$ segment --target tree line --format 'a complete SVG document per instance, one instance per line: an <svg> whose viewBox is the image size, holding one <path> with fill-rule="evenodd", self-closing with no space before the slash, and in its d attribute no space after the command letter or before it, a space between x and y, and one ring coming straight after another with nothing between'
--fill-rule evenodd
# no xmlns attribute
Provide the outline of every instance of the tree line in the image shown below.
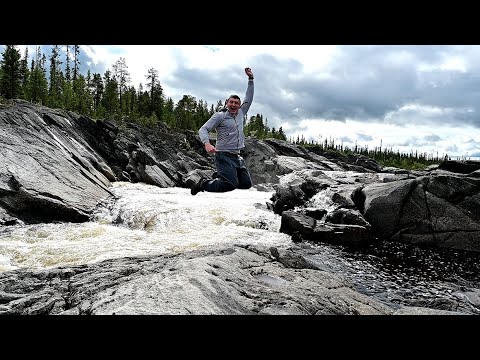
<svg viewBox="0 0 480 360"><path fill-rule="evenodd" d="M0 60L0 101L11 99L23 99L33 103L76 112L94 119L104 119L112 121L122 127L127 121L152 128L161 121L176 131L192 130L196 131L218 110L223 107L222 101L218 100L215 106L203 100L198 100L191 95L185 95L176 103L164 94L157 69L151 68L147 70L145 85L140 82L138 89L131 85L131 78L125 58L120 57L113 65L102 74L93 73L88 69L85 75L80 72L80 45L64 45L65 57L61 59L61 49L59 45L52 46L50 55L43 54L40 46L36 46L34 54L30 57L26 46L23 58L17 45L6 45ZM284 140L307 148L312 146L319 147L324 151L335 151L344 154L361 154L374 159L385 166L392 166L411 169L420 169L432 164L439 163L449 155L440 157L414 151L404 153L381 147L372 149L355 145L353 149L341 144L336 144L333 140L320 142L306 141L303 136L296 139L288 138L282 129L269 128L267 118L258 113L247 120L244 129L245 135L260 139L273 138Z"/></svg>
<svg viewBox="0 0 480 360"><path fill-rule="evenodd" d="M438 164L445 160L451 160L447 153L441 157L437 151L436 155L412 150L408 153L402 153L398 150L394 151L392 147L388 147L382 148L382 145L369 150L368 146L358 146L356 142L354 148L347 147L342 143L338 144L331 138L320 142L314 141L307 142L303 136L299 136L295 139L290 138L289 142L308 148L315 148L323 152L329 153L334 152L345 155L349 155L358 154L363 155L375 160L384 166L390 166L404 169L415 170L420 170L424 169L430 165Z"/></svg>
<svg viewBox="0 0 480 360"><path fill-rule="evenodd" d="M54 108L59 108L76 112L94 119L104 119L112 121L119 125L129 122L152 127L161 121L177 131L190 130L197 131L209 117L222 106L222 100L218 101L215 107L190 95L185 95L176 103L164 94L157 69L151 68L147 70L145 85L140 82L138 89L131 85L131 78L125 58L120 57L104 74L93 73L88 69L86 74L80 73L80 45L65 45L65 57L61 59L61 49L59 45L53 45L49 57L37 46L30 59L27 46L23 58L17 45L6 45L0 61L0 99L23 99L30 102ZM263 122L263 114L257 114L246 121L245 134L261 138L272 137L287 140L281 127L277 130L267 126L267 119Z"/></svg>

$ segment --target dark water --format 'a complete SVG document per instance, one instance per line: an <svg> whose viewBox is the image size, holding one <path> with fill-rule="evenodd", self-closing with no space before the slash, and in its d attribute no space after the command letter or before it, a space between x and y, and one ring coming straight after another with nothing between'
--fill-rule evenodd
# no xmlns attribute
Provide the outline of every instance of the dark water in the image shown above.
<svg viewBox="0 0 480 360"><path fill-rule="evenodd" d="M480 314L480 254L478 253L447 249L440 249L424 248L412 245L385 241L362 248L349 248L335 245L304 242L299 245L307 258L312 261L323 270L341 274L351 281L357 291L373 297L393 307L399 307L403 305L424 307L441 310L455 311L467 314Z"/></svg>

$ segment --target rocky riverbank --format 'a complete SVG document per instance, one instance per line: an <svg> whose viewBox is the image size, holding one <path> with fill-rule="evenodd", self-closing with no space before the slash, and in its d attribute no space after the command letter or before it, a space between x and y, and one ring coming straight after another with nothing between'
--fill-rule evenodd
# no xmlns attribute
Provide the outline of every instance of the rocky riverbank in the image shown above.
<svg viewBox="0 0 480 360"><path fill-rule="evenodd" d="M418 301L392 301L362 286L361 279L323 268L320 252L307 249L306 244L329 244L352 249L352 263L370 254L365 249L374 249L376 259L382 259L382 241L399 246L406 244L420 250L411 259L429 255L421 250L430 248L480 253L480 170L476 163L447 162L423 171L412 172L383 167L366 157L334 157L274 139L264 140L248 138L244 155L257 190L274 189L274 195L267 206L282 217L281 231L291 235L298 245L288 249L238 246L154 257L150 256L110 260L94 264L39 271L16 270L0 274L0 314L338 314L389 314L476 313L478 290L466 289L459 292L474 308ZM99 203L113 197L109 187L116 181L142 182L161 187L189 187L201 176L211 176L214 171L213 159L204 153L201 142L193 132L177 133L160 123L155 129L144 129L128 123L120 127L107 121L90 119L73 113L17 101L0 109L0 227L19 226L31 223L59 221L87 222ZM412 274L399 272L399 278L416 277ZM388 283L384 290L395 290L395 283ZM442 264L431 262L441 270Z"/></svg>

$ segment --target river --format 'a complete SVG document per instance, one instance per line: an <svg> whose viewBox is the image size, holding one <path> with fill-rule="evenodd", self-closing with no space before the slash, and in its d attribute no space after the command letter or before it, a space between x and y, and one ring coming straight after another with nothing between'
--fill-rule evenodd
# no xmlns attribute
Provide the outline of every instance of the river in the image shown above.
<svg viewBox="0 0 480 360"><path fill-rule="evenodd" d="M402 305L431 307L436 309L453 310L469 314L480 314L480 255L455 251L428 250L406 245L385 242L358 251L329 244L303 242L295 245L290 236L279 232L282 217L268 209L266 205L273 193L254 189L233 191L226 193L200 193L193 197L186 188L161 188L141 183L115 182L111 189L116 198L99 205L90 222L80 223L54 223L0 227L0 272L18 269L47 269L64 265L87 264L113 258L180 252L223 244L255 244L279 247L298 246L300 252L323 270L340 274L348 278L358 291L370 295L395 307ZM315 206L326 208L331 206L328 198L316 197Z"/></svg>

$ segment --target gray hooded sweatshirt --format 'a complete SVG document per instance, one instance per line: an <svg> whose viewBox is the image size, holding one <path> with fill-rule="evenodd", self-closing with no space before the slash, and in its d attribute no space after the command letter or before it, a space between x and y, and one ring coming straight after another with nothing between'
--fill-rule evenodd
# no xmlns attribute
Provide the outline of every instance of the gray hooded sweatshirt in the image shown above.
<svg viewBox="0 0 480 360"><path fill-rule="evenodd" d="M239 153L241 149L245 147L244 142L244 135L243 128L246 122L245 115L248 111L253 100L254 90L254 84L253 79L248 81L248 84L245 97L236 115L232 115L228 110L214 113L211 117L198 131L201 140L204 144L209 142L209 133L215 129L217 130L217 138L215 147L217 151L223 151Z"/></svg>

